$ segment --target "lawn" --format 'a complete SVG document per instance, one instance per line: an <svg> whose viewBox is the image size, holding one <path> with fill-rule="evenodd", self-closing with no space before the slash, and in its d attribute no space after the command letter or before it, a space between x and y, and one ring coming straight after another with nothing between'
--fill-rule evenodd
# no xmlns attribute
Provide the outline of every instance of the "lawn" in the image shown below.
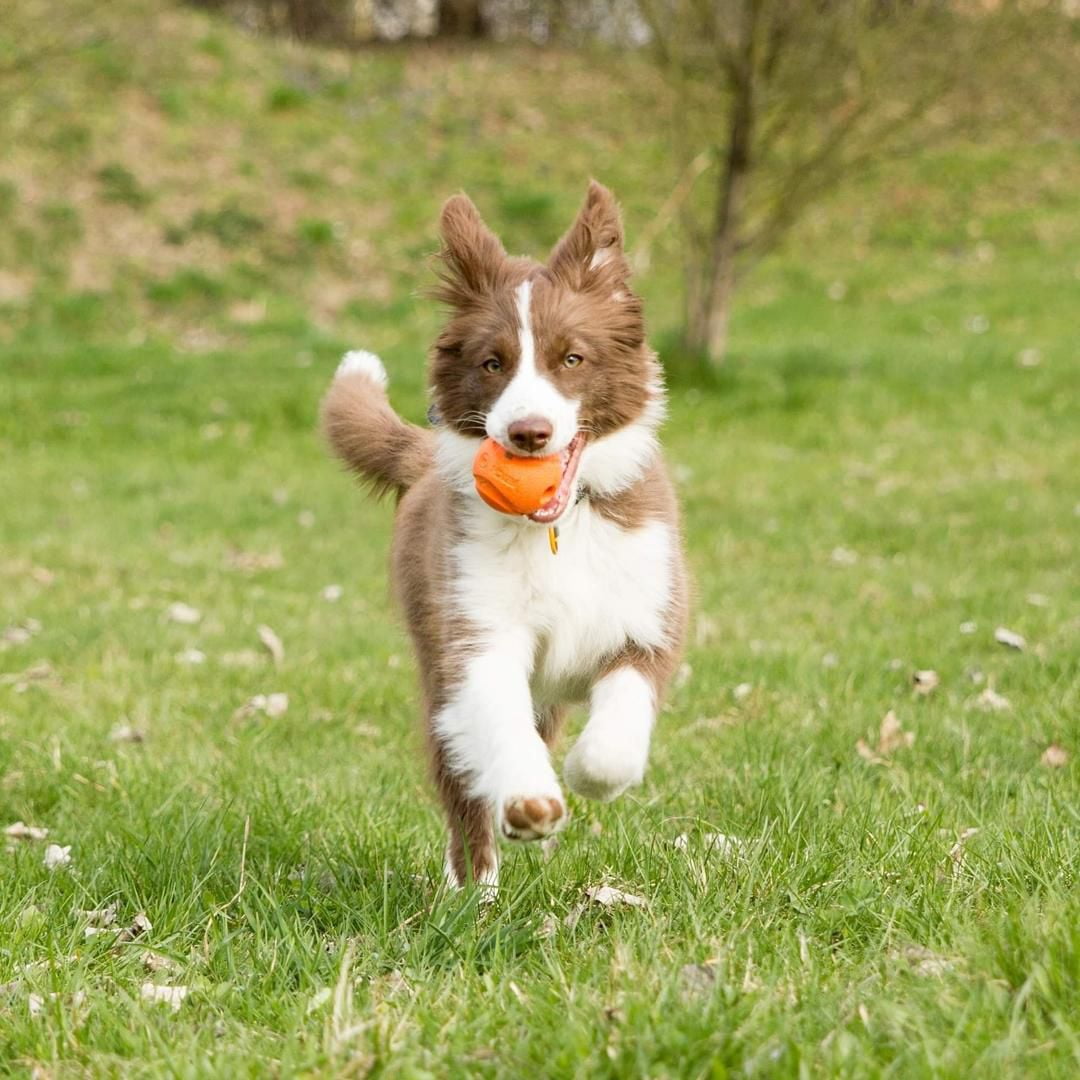
<svg viewBox="0 0 1080 1080"><path fill-rule="evenodd" d="M385 356L397 406L423 419L423 357L439 317L422 295L440 200L466 187L512 247L539 254L558 237L593 173L623 197L631 243L668 193L662 111L645 68L556 52L398 49L343 55L257 40L191 11L126 0L92 15L101 36L68 61L0 98L0 357L0 830L20 821L49 835L6 838L0 853L0 1073L31 1076L971 1076L1074 1076L1080 1067L1080 367L1080 131L1066 123L1006 129L852 176L745 285L724 373L702 382L675 365L665 440L682 496L697 609L685 665L662 717L646 784L610 806L577 801L557 847L509 851L496 904L441 889L442 828L423 773L412 660L385 583L392 508L369 502L328 458L314 431L318 400L343 348L364 345ZM678 319L678 248L667 238L640 281L658 344L670 342ZM0 44L32 39L41 4L19 0ZM603 906L586 891L605 884L643 901Z"/></svg>

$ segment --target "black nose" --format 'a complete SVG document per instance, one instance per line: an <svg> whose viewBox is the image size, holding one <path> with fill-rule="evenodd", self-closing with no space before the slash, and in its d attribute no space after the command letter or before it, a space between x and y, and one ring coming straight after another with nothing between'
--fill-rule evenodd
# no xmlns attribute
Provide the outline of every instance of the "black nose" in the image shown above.
<svg viewBox="0 0 1080 1080"><path fill-rule="evenodd" d="M514 447L524 451L533 452L543 449L551 439L553 432L552 424L547 420L538 416L530 416L523 419L515 421L509 425L508 436Z"/></svg>

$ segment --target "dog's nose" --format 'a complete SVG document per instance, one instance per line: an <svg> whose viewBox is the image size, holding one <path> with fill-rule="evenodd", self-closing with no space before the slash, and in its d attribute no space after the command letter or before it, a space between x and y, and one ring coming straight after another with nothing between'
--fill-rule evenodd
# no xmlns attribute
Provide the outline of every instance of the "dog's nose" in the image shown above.
<svg viewBox="0 0 1080 1080"><path fill-rule="evenodd" d="M551 439L553 432L552 424L547 420L538 416L531 416L512 422L508 428L508 437L515 448L525 451L533 452L543 449Z"/></svg>

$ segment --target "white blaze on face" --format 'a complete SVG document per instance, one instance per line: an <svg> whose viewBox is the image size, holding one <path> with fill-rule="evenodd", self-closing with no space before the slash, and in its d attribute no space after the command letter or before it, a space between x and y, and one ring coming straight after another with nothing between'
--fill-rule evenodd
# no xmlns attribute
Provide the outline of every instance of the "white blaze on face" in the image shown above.
<svg viewBox="0 0 1080 1080"><path fill-rule="evenodd" d="M488 414L486 425L487 434L508 449L514 450L507 431L513 422L533 416L544 418L552 425L553 434L544 454L558 453L567 447L577 432L579 403L563 396L549 379L540 372L537 365L536 344L531 321L532 282L524 281L515 291L519 328L519 363L513 377Z"/></svg>

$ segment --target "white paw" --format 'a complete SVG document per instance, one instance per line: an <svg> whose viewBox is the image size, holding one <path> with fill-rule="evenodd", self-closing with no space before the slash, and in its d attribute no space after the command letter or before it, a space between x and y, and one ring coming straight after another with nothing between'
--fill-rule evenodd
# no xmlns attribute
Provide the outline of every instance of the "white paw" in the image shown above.
<svg viewBox="0 0 1080 1080"><path fill-rule="evenodd" d="M374 353L364 350L351 350L344 355L337 369L335 377L356 374L363 374L384 389L388 386L388 376L381 359Z"/></svg>
<svg viewBox="0 0 1080 1080"><path fill-rule="evenodd" d="M578 794L591 799L606 801L613 799L629 787L642 782L647 760L647 744L618 738L618 731L599 732L586 730L567 755L564 765L564 776L569 787Z"/></svg>

